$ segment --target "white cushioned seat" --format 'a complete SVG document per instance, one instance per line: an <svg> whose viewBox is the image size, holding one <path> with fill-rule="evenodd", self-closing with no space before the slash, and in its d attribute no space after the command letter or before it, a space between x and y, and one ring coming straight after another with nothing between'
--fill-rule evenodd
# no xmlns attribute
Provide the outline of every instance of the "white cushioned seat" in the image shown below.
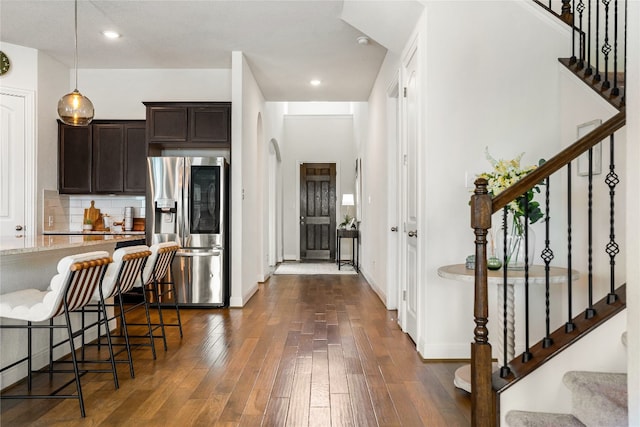
<svg viewBox="0 0 640 427"><path fill-rule="evenodd" d="M115 250L112 256L113 262L108 266L102 281L102 287L103 297L106 299L114 296L117 292L117 283L118 275L122 267L124 256L146 252L151 249L145 245L138 245L133 246L123 247ZM132 283L128 280L122 280L121 287L123 287L122 291L123 293L128 291L134 286L141 286L140 281L140 276L138 275L133 279ZM97 289L93 296L92 300L95 302L100 300L99 290Z"/></svg>
<svg viewBox="0 0 640 427"><path fill-rule="evenodd" d="M0 317L12 320L26 321L27 323L14 324L7 322L0 323L0 329L27 329L28 351L26 356L0 368L0 373L21 363L27 362L27 376L28 394L0 394L1 399L78 399L81 415L86 416L74 341L74 334L70 319L70 312L84 308L100 285L100 281L111 259L107 251L96 251L63 257L57 264L57 274L51 279L47 290L33 289L25 289L0 295ZM31 342L33 329L46 329L50 331L61 329L67 329L67 339L56 344L53 343L53 334L49 334L49 375L59 372L69 373L69 369L59 370L54 368L53 349L64 342L68 343L76 386L76 393L61 394L63 387L50 394L35 394L31 392L33 371L32 366ZM111 370L94 370L98 372L113 372L114 382L118 388L116 367L114 362L111 344L109 346ZM53 322L53 318L61 314L64 324ZM63 363L68 361L64 360L55 362ZM89 371L83 368L83 372Z"/></svg>
<svg viewBox="0 0 640 427"><path fill-rule="evenodd" d="M103 258L108 258L109 254L105 251L96 251L87 253L67 256L61 259L57 266L58 273L50 280L50 284L47 290L43 291L36 289L26 289L5 294L0 296L0 317L36 322L47 320L58 314L64 293L62 287L68 280L71 273L70 266L75 263L88 261Z"/></svg>
<svg viewBox="0 0 640 427"><path fill-rule="evenodd" d="M153 271L156 266L156 262L162 250L168 248L177 246L177 243L172 241L173 242L164 242L152 245L148 248L152 253L147 262L144 269L143 274L143 280L146 285L154 280ZM163 279L167 272L170 265L164 266L159 266L155 279L159 280Z"/></svg>

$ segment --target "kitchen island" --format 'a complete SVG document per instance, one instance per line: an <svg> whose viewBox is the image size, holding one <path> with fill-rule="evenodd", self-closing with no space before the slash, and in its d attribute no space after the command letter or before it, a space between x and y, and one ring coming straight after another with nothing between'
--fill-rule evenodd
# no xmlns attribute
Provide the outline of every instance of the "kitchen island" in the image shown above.
<svg viewBox="0 0 640 427"><path fill-rule="evenodd" d="M120 234L114 235L93 234L89 235L46 235L24 236L0 236L0 294L31 288L46 290L51 279L57 272L57 265L60 259L69 255L87 252L104 250L112 254L117 244L141 239L139 234ZM0 338L0 365L4 367L26 354L26 331L5 329ZM45 331L34 332L33 346L34 368L36 369L46 365L48 352L48 335ZM0 387L3 388L26 376L26 368L23 364L4 372L0 378ZM76 330L80 324L80 316L76 313L71 320ZM56 353L56 357L62 356L65 347L61 346ZM88 337L89 341L97 336L93 330ZM3 323L6 319L0 319Z"/></svg>

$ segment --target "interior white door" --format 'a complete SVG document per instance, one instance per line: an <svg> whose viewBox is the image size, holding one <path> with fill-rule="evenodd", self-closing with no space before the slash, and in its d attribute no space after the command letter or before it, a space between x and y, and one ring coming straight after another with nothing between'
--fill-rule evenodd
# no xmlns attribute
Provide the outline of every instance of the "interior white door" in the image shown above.
<svg viewBox="0 0 640 427"><path fill-rule="evenodd" d="M398 321L401 326L399 300L401 302L400 288L401 278L399 265L400 255L400 242L399 233L401 221L400 196L402 190L400 186L402 180L399 172L401 168L400 152L402 153L401 141L399 133L400 112L399 91L399 82L397 79L387 92L387 124L388 128L387 161L387 183L388 193L387 214L388 218L387 227L388 238L387 243L387 280L388 286L387 290L386 305L388 309L398 309Z"/></svg>
<svg viewBox="0 0 640 427"><path fill-rule="evenodd" d="M25 232L25 180L25 101L24 97L12 95L5 93L0 93L0 236L20 235Z"/></svg>
<svg viewBox="0 0 640 427"><path fill-rule="evenodd" d="M417 343L419 298L417 282L418 264L418 240L417 236L418 210L418 184L417 180L418 164L417 146L418 140L417 75L417 52L414 50L405 66L406 91L405 96L406 149L403 160L405 177L404 181L405 191L403 231L405 234L404 243L405 288L404 292L405 322L405 332Z"/></svg>

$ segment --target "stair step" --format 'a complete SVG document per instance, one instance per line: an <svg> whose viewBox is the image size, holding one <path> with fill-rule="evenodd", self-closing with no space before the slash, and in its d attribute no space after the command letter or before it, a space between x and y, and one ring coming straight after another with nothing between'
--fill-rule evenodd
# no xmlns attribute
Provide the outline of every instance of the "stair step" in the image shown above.
<svg viewBox="0 0 640 427"><path fill-rule="evenodd" d="M506 413L506 422L509 427L555 427L559 426L568 427L585 427L585 425L572 415L568 414L547 413L539 412L519 411L513 410Z"/></svg>
<svg viewBox="0 0 640 427"><path fill-rule="evenodd" d="M596 426L600 427L611 426L628 426L627 391L627 375L623 373L590 372L582 371L569 371L563 377L563 382L572 392L572 414L587 426Z"/></svg>

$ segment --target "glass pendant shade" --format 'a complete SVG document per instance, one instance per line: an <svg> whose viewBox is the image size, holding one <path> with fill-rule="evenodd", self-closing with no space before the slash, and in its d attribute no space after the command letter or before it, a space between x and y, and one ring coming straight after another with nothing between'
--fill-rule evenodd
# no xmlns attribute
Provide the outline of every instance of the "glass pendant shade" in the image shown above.
<svg viewBox="0 0 640 427"><path fill-rule="evenodd" d="M90 99L81 94L76 88L74 91L65 95L59 100L57 109L59 117L64 124L75 126L84 126L89 124L92 120L94 116L94 107Z"/></svg>

